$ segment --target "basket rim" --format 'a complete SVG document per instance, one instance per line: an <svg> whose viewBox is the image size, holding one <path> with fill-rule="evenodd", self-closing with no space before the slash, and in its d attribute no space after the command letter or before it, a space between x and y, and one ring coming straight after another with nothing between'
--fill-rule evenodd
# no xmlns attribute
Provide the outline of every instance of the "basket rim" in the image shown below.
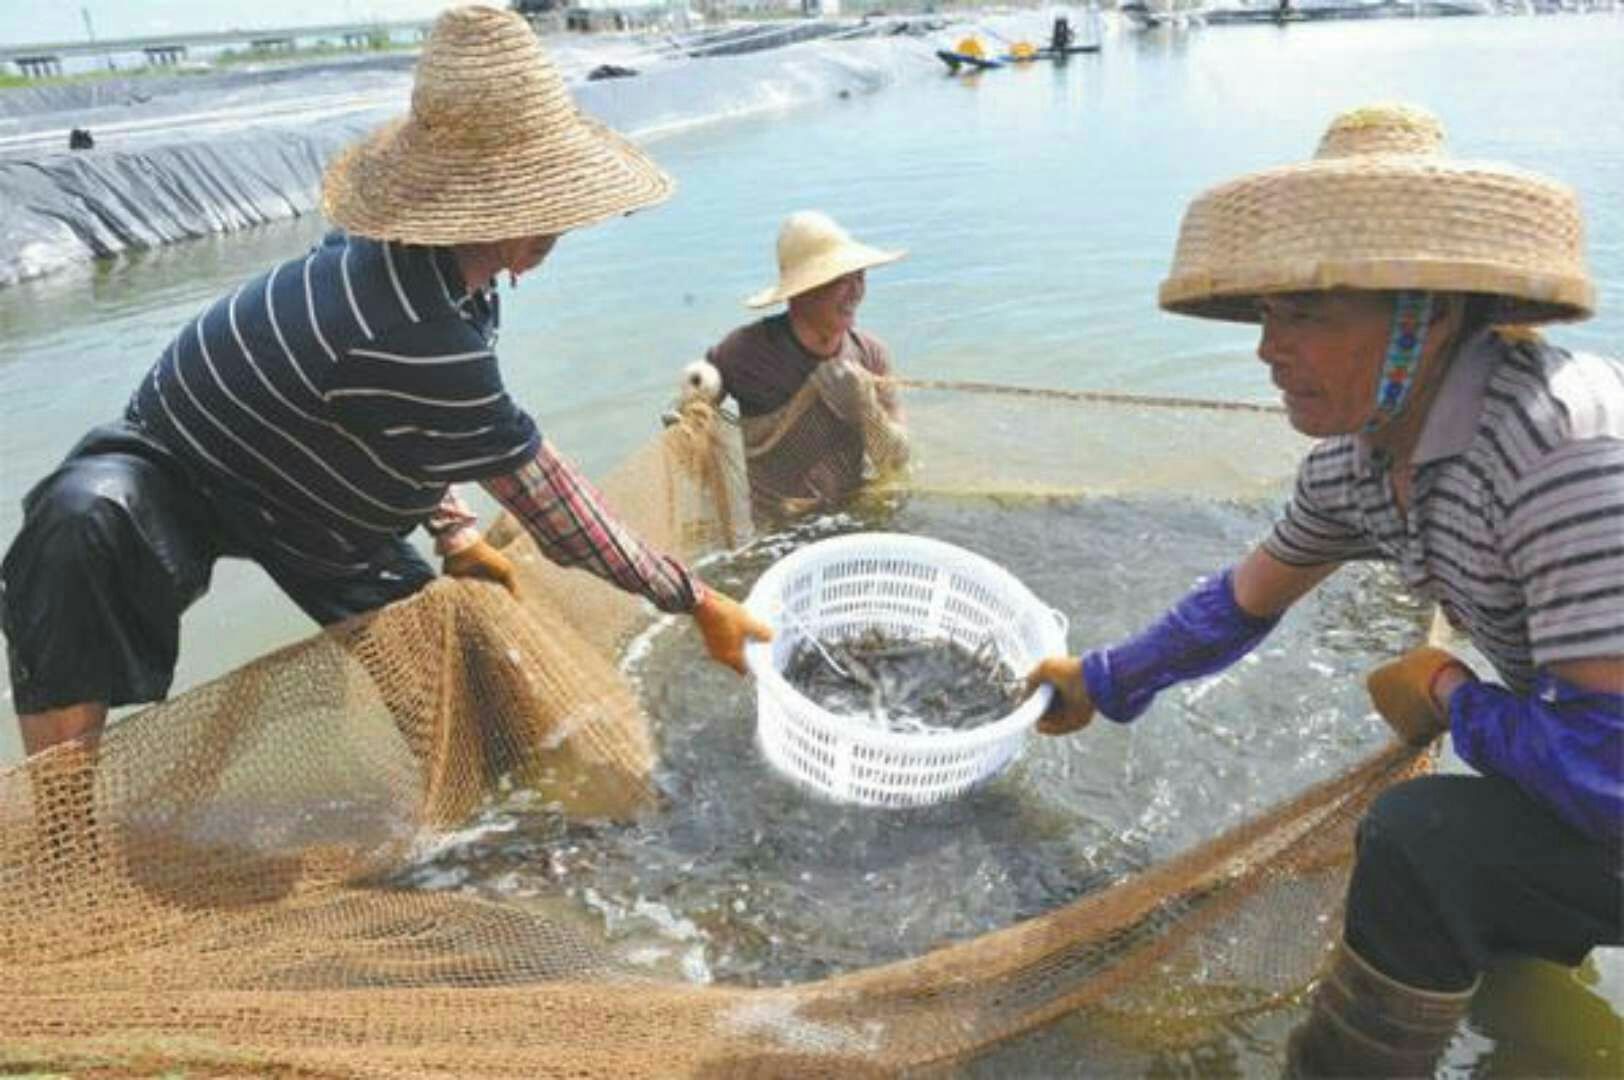
<svg viewBox="0 0 1624 1080"><path fill-rule="evenodd" d="M770 661L770 642L749 642L745 650L745 663L753 675L774 695L790 695L817 710L813 720L821 726L842 725L837 736L863 747L903 751L984 749L984 745L1001 743L1033 726L1047 708L1054 690L1045 684L999 720L962 731L907 732L853 727L848 718L823 708L795 689ZM839 554L842 548L854 548L853 555L881 558L908 553L912 556L935 554L971 566L1013 586L1013 591L1040 609L1063 619L1059 612L1042 601L1015 574L978 552L931 537L889 532L859 532L813 542L780 559L758 578L743 603L748 612L769 625L777 626L780 621L767 609L769 596L780 596L782 580L802 570L801 564L814 550L820 559ZM1044 630L1054 638L1054 655L1065 651L1065 635L1058 620ZM762 722L758 707L756 721L758 731Z"/></svg>

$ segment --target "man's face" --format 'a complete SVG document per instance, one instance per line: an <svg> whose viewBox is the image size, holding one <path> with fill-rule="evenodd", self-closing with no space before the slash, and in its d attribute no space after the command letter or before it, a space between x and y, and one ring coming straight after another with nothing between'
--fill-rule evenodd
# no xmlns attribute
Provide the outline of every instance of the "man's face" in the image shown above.
<svg viewBox="0 0 1624 1080"><path fill-rule="evenodd" d="M850 332L855 323L856 312L866 294L866 274L860 270L847 274L791 299L791 304L798 317L829 334Z"/></svg>
<svg viewBox="0 0 1624 1080"><path fill-rule="evenodd" d="M1284 294L1262 298L1258 303L1263 325L1257 355L1269 366L1273 383L1279 388L1292 426L1302 434L1318 437L1358 432L1375 411L1376 385L1388 343L1392 314L1392 301L1382 294L1345 292Z"/></svg>

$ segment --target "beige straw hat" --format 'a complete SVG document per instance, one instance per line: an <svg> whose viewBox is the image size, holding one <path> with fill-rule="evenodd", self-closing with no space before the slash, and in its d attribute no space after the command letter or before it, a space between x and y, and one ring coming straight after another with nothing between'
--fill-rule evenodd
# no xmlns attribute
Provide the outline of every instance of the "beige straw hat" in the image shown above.
<svg viewBox="0 0 1624 1080"><path fill-rule="evenodd" d="M500 240L563 232L657 203L669 196L674 184L650 159L621 136L581 114L527 22L517 14L484 6L451 8L436 20L418 63L409 114L378 129L344 151L326 170L322 209L333 222L366 237L433 245Z"/></svg>
<svg viewBox="0 0 1624 1080"><path fill-rule="evenodd" d="M781 226L777 242L778 283L753 295L745 301L747 306L757 308L771 305L808 291L849 273L897 261L906 255L906 250L885 251L867 246L855 240L828 215L816 211L800 211L790 215Z"/></svg>
<svg viewBox="0 0 1624 1080"><path fill-rule="evenodd" d="M1332 121L1312 161L1252 173L1208 190L1193 201L1184 217L1171 272L1159 289L1160 306L1181 314L1243 322L1258 322L1255 301L1259 295L1338 288L1470 292L1501 297L1494 321L1524 324L1584 318L1593 311L1595 293L1583 256L1583 226L1576 197L1568 187L1538 175L1500 165L1453 160L1443 153L1444 132L1438 120L1423 110L1400 105L1375 105L1346 112Z"/></svg>

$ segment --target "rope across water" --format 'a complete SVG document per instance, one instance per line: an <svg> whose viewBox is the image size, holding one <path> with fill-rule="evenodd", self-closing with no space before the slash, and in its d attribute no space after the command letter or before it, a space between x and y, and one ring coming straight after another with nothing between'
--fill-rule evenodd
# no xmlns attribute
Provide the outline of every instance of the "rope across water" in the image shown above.
<svg viewBox="0 0 1624 1080"><path fill-rule="evenodd" d="M1047 399L1138 406L1284 414L1282 406L1270 404L1130 393L1019 386L975 381L899 378L894 380L896 385L907 389L932 390L1033 397Z"/></svg>

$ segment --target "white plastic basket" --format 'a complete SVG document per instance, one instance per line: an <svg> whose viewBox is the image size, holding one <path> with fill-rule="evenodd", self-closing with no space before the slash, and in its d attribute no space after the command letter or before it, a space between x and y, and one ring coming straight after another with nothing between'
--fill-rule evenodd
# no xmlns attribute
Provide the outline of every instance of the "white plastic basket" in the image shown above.
<svg viewBox="0 0 1624 1080"><path fill-rule="evenodd" d="M759 579L746 600L747 609L774 629L774 640L748 646L745 660L756 678L758 737L766 758L784 774L814 790L841 801L887 807L917 806L951 799L1002 770L1019 753L1028 731L1046 708L1052 691L1046 686L1004 718L963 731L897 732L876 728L862 718L833 714L803 696L781 674L806 636L838 641L853 638L872 628L897 636L951 639L972 650L991 638L1001 658L1022 675L1040 658L1066 651L1066 619L1036 598L1017 578L986 558L942 541L900 534L863 532L814 543L780 560Z"/></svg>

